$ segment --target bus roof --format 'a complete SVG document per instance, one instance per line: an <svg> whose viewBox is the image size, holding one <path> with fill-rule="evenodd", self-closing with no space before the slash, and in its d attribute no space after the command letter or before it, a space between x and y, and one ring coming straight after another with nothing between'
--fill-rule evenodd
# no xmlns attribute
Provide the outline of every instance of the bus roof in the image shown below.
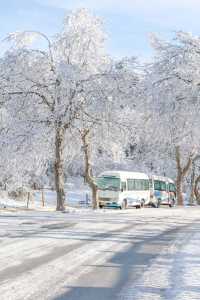
<svg viewBox="0 0 200 300"><path fill-rule="evenodd" d="M175 184L174 180L170 179L172 178L167 178L168 182L171 183Z"/></svg>
<svg viewBox="0 0 200 300"><path fill-rule="evenodd" d="M174 181L170 178L162 176L154 175L152 175L149 177L155 180L164 181L165 182L174 183Z"/></svg>
<svg viewBox="0 0 200 300"><path fill-rule="evenodd" d="M105 176L114 176L119 178L123 180L130 179L149 179L148 175L144 173L138 172L122 171L104 171L106 172L102 172L98 177Z"/></svg>
<svg viewBox="0 0 200 300"><path fill-rule="evenodd" d="M163 176L153 175L150 176L150 177L155 180L163 181L167 181L167 178Z"/></svg>

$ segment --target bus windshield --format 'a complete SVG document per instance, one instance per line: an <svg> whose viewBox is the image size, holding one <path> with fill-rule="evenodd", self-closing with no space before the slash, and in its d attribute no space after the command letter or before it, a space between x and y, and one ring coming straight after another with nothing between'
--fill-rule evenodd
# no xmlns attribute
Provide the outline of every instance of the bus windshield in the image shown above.
<svg viewBox="0 0 200 300"><path fill-rule="evenodd" d="M112 176L101 176L103 177L98 177L96 180L97 185L100 190L108 190L119 191L120 189L120 179L116 177Z"/></svg>
<svg viewBox="0 0 200 300"><path fill-rule="evenodd" d="M166 191L166 183L164 181L156 180L154 182L154 189L160 191Z"/></svg>
<svg viewBox="0 0 200 300"><path fill-rule="evenodd" d="M172 192L176 192L176 188L175 184L171 183L169 183L169 191Z"/></svg>

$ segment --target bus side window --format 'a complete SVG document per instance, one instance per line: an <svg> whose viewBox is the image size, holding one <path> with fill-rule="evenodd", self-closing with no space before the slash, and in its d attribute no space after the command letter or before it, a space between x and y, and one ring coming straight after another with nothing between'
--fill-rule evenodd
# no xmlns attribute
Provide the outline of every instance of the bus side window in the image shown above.
<svg viewBox="0 0 200 300"><path fill-rule="evenodd" d="M153 183L152 179L149 179L149 188L152 189L153 187Z"/></svg>
<svg viewBox="0 0 200 300"><path fill-rule="evenodd" d="M126 189L126 182L121 182L121 191L125 191Z"/></svg>

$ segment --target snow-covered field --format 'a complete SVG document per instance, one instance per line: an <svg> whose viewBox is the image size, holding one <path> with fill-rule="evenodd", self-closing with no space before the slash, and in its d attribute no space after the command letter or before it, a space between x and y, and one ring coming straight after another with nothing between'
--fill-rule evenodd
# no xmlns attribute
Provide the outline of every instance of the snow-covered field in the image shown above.
<svg viewBox="0 0 200 300"><path fill-rule="evenodd" d="M7 197L1 197L0 195L0 209L3 208L19 208L23 209L28 207L29 209L44 210L55 209L56 205L56 192L51 190L46 189L42 192L40 189L39 191L34 191L31 195L29 202L27 204L27 199L21 199L19 200L11 199ZM67 190L66 193L66 202L68 207L79 207L84 208L89 207L91 202L90 199L90 192L89 190L85 188L82 189L75 189ZM42 194L43 193L43 197L42 199Z"/></svg>
<svg viewBox="0 0 200 300"><path fill-rule="evenodd" d="M132 209L124 211L114 210L102 210L94 213L89 209L75 210L67 213L32 211L19 211L11 212L3 210L0 215L0 287L2 300L41 299L53 299L60 300L69 299L98 300L102 299L173 300L193 300L200 299L199 277L200 269L199 251L200 245L200 208L166 208L154 209L148 208L139 210Z"/></svg>

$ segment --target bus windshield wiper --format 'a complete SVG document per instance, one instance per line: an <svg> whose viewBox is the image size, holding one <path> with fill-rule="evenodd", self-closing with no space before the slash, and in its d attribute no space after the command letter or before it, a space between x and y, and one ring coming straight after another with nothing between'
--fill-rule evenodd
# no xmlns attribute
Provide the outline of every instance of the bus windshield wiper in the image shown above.
<svg viewBox="0 0 200 300"><path fill-rule="evenodd" d="M107 187L103 188L98 188L102 190L108 190L115 191L119 190L115 187Z"/></svg>

